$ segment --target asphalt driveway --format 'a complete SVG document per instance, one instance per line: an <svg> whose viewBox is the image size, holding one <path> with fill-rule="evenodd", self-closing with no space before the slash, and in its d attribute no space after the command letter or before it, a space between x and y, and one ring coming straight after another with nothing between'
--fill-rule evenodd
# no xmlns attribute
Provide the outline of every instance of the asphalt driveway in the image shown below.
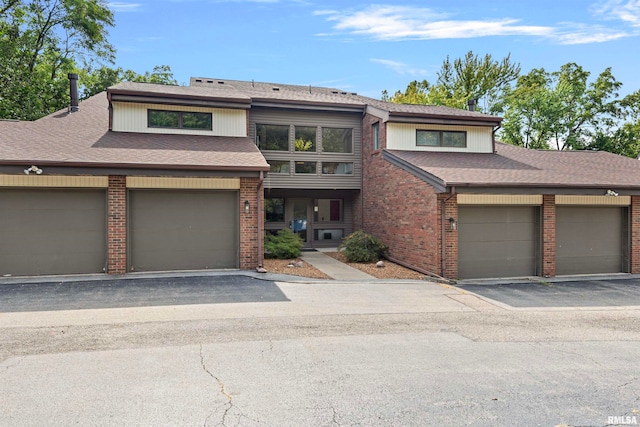
<svg viewBox="0 0 640 427"><path fill-rule="evenodd" d="M548 281L544 279L537 281L493 284L487 283L466 283L456 287L513 307L524 308L542 307L546 308L557 307L607 307L640 306L640 278L625 278L623 279L590 279L566 281Z"/></svg>
<svg viewBox="0 0 640 427"><path fill-rule="evenodd" d="M0 285L0 312L47 311L155 306L201 304L290 301L274 282L240 275L225 275L223 276L201 276L115 279L84 281L51 282L47 283L39 282Z"/></svg>

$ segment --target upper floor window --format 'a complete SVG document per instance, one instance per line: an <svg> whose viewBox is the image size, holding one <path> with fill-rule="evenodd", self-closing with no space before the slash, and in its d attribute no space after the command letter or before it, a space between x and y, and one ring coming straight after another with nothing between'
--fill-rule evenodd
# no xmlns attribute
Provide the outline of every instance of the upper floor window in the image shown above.
<svg viewBox="0 0 640 427"><path fill-rule="evenodd" d="M316 127L295 126L295 151L314 152L316 151Z"/></svg>
<svg viewBox="0 0 640 427"><path fill-rule="evenodd" d="M256 124L256 143L261 150L289 151L289 125L268 125Z"/></svg>
<svg viewBox="0 0 640 427"><path fill-rule="evenodd" d="M322 148L323 152L346 153L353 153L352 128L322 128Z"/></svg>
<svg viewBox="0 0 640 427"><path fill-rule="evenodd" d="M207 130L212 130L212 113L177 111L155 110L150 109L148 112L148 127L182 129Z"/></svg>
<svg viewBox="0 0 640 427"><path fill-rule="evenodd" d="M462 131L452 131L430 130L417 130L416 141L416 146L446 147L461 147L463 148L467 146L466 137L466 132Z"/></svg>
<svg viewBox="0 0 640 427"><path fill-rule="evenodd" d="M373 150L376 150L380 149L380 124L379 122L372 124L372 142Z"/></svg>
<svg viewBox="0 0 640 427"><path fill-rule="evenodd" d="M290 174L290 165L289 161L269 160L268 161L268 162L270 166L270 173Z"/></svg>
<svg viewBox="0 0 640 427"><path fill-rule="evenodd" d="M329 174L348 175L353 174L353 163L349 162L322 162L322 174Z"/></svg>

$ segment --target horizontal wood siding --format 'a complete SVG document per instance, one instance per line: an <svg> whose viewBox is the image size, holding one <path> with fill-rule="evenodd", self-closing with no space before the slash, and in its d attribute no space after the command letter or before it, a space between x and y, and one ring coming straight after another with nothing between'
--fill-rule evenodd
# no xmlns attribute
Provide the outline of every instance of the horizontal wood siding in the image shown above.
<svg viewBox="0 0 640 427"><path fill-rule="evenodd" d="M290 161L290 174L280 174L268 173L265 179L265 188L340 189L360 189L362 172L361 157L362 132L361 127L361 118L360 114L286 111L267 109L252 109L250 116L250 137L255 140L256 130L256 124L265 124L314 127L353 128L353 153L294 152L293 147L293 138L290 139L290 151L261 151L267 160ZM320 162L348 162L354 164L353 175L323 175ZM315 174L294 174L294 161L315 161L317 166ZM320 146L319 137L316 144Z"/></svg>
<svg viewBox="0 0 640 427"><path fill-rule="evenodd" d="M555 205L582 205L589 206L587 205L608 206L629 206L631 203L631 196L619 196L615 197L609 196L589 196L567 195L556 195L555 200Z"/></svg>
<svg viewBox="0 0 640 427"><path fill-rule="evenodd" d="M488 127L434 125L387 123L387 149L413 151L431 151L464 152L489 153L493 152L492 132L492 128ZM427 130L462 131L467 132L467 148L445 147L429 147L416 145L416 130Z"/></svg>
<svg viewBox="0 0 640 427"><path fill-rule="evenodd" d="M0 187L43 187L66 188L104 188L108 187L108 176L63 176L41 175L29 175L0 175Z"/></svg>
<svg viewBox="0 0 640 427"><path fill-rule="evenodd" d="M542 195L510 195L488 194L457 194L457 201L458 205L542 205Z"/></svg>
<svg viewBox="0 0 640 427"><path fill-rule="evenodd" d="M113 131L126 132L170 134L181 134L219 136L246 137L246 110L241 110L203 107L152 104L113 102ZM147 109L212 113L212 130L175 129L159 128L148 128L147 123Z"/></svg>

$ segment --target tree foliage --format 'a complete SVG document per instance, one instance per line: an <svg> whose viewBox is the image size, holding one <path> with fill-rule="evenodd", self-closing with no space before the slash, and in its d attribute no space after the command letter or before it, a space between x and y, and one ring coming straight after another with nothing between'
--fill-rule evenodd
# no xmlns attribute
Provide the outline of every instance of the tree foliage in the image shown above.
<svg viewBox="0 0 640 427"><path fill-rule="evenodd" d="M404 92L397 91L390 99L385 91L382 97L392 102L400 103L442 105L457 108L466 108L468 100L475 99L479 101L478 106L480 110L492 112L494 103L498 100L503 89L517 78L521 69L520 65L512 62L509 54L500 61L494 60L489 53L482 58L470 51L464 57L455 59L451 62L449 56L445 59L437 75L437 80L435 84L431 84L427 80L410 82Z"/></svg>
<svg viewBox="0 0 640 427"><path fill-rule="evenodd" d="M151 72L147 71L143 74L139 74L132 70L123 70L121 67L115 68L104 66L94 70L88 69L81 70L82 98L85 99L105 90L109 87L118 83L127 81L173 85L178 84L169 65L161 65L155 66Z"/></svg>
<svg viewBox="0 0 640 427"><path fill-rule="evenodd" d="M42 116L68 105L68 86L67 73L76 71L76 64L94 61L113 61L114 49L107 39L108 28L114 25L112 12L102 0L2 0L0 4L0 117L31 120Z"/></svg>
<svg viewBox="0 0 640 427"><path fill-rule="evenodd" d="M592 83L588 81L590 73L575 63L568 63L555 72L548 72L543 69L536 69L519 78L514 88L506 90L500 109L504 112L504 123L500 132L501 137L505 142L526 147L540 149L554 148L559 150L595 148L596 135L602 141L603 136L613 134L625 116L625 111L619 99L619 90L622 84L615 79L610 68L605 69ZM608 144L600 143L602 147Z"/></svg>

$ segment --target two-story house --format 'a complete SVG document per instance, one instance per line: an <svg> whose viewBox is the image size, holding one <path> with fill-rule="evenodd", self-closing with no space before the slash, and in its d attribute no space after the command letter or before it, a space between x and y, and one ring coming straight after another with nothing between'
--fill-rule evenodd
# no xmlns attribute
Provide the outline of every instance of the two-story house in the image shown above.
<svg viewBox="0 0 640 427"><path fill-rule="evenodd" d="M431 106L393 104L336 89L192 77L189 87L124 82L67 109L30 123L0 120L0 275L18 275L213 269L252 269L261 264L264 235L287 227L299 235L307 248L334 247L352 231L362 229L381 238L390 248L390 258L425 273L454 278L522 276L553 276L557 274L640 272L640 164L635 160L603 152L534 151L495 141L502 119L473 111Z"/></svg>

